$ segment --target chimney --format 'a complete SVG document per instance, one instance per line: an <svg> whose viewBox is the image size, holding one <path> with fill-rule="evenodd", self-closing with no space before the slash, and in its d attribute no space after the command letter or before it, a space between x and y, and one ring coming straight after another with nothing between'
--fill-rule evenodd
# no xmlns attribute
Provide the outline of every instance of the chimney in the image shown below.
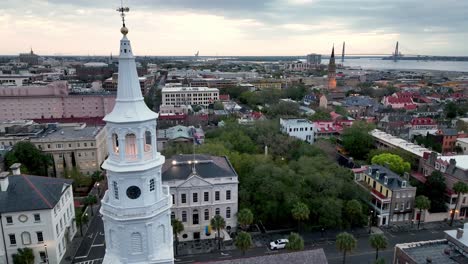
<svg viewBox="0 0 468 264"><path fill-rule="evenodd" d="M20 166L21 168L21 163L14 163L14 164L10 166L10 169L13 175L21 175L21 173Z"/></svg>
<svg viewBox="0 0 468 264"><path fill-rule="evenodd" d="M7 191L9 184L9 182L8 178L9 172L0 172L0 191L2 192Z"/></svg>
<svg viewBox="0 0 468 264"><path fill-rule="evenodd" d="M464 230L460 228L457 229L456 237L457 239L461 239L463 236Z"/></svg>

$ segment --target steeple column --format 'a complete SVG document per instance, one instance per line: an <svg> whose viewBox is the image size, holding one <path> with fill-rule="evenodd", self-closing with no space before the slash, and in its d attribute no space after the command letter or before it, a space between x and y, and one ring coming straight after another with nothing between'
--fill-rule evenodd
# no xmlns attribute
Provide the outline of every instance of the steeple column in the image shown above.
<svg viewBox="0 0 468 264"><path fill-rule="evenodd" d="M126 159L126 148L125 135L120 134L118 138L119 146L119 157L120 161L125 161Z"/></svg>
<svg viewBox="0 0 468 264"><path fill-rule="evenodd" d="M137 145L138 153L137 151L138 156L138 160L142 161L144 156L143 152L144 154L144 149L143 145L144 143L143 139L141 135L141 133L139 133L137 139Z"/></svg>

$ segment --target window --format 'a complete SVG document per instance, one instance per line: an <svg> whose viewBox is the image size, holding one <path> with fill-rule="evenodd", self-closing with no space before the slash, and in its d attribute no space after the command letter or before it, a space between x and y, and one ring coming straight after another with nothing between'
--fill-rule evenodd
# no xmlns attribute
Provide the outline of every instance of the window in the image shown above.
<svg viewBox="0 0 468 264"><path fill-rule="evenodd" d="M226 218L229 218L227 219L231 218L231 211L230 207L227 207L226 210Z"/></svg>
<svg viewBox="0 0 468 264"><path fill-rule="evenodd" d="M155 189L155 179L151 179L150 182L150 192L154 191Z"/></svg>
<svg viewBox="0 0 468 264"><path fill-rule="evenodd" d="M185 222L183 223L187 222L187 212L186 211L182 211L182 222Z"/></svg>
<svg viewBox="0 0 468 264"><path fill-rule="evenodd" d="M16 239L15 234L9 234L10 244L11 245L13 246L16 245Z"/></svg>
<svg viewBox="0 0 468 264"><path fill-rule="evenodd" d="M196 203L198 202L198 193L193 193L193 202Z"/></svg>
<svg viewBox="0 0 468 264"><path fill-rule="evenodd" d="M172 194L172 204L175 204L175 196L176 195Z"/></svg>
<svg viewBox="0 0 468 264"><path fill-rule="evenodd" d="M44 251L40 251L39 253L41 261L45 263L46 261L46 255Z"/></svg>
<svg viewBox="0 0 468 264"><path fill-rule="evenodd" d="M207 202L209 201L209 192L204 192L204 201Z"/></svg>
<svg viewBox="0 0 468 264"><path fill-rule="evenodd" d="M118 184L115 180L113 183L114 198L118 200L119 199Z"/></svg>
<svg viewBox="0 0 468 264"><path fill-rule="evenodd" d="M226 200L231 200L231 192L232 191L228 190L226 192Z"/></svg>
<svg viewBox="0 0 468 264"><path fill-rule="evenodd" d="M21 237L23 245L30 245L31 243L31 237L29 232L23 232L21 235Z"/></svg>
<svg viewBox="0 0 468 264"><path fill-rule="evenodd" d="M186 194L181 194L181 203L186 203Z"/></svg>
<svg viewBox="0 0 468 264"><path fill-rule="evenodd" d="M44 241L43 234L42 232L36 232L38 243L42 243Z"/></svg>
<svg viewBox="0 0 468 264"><path fill-rule="evenodd" d="M7 224L13 224L13 218L11 216L7 216L6 219Z"/></svg>
<svg viewBox="0 0 468 264"><path fill-rule="evenodd" d="M220 215L220 209L218 208L215 209L215 214L218 215Z"/></svg>
<svg viewBox="0 0 468 264"><path fill-rule="evenodd" d="M171 212L171 220L175 220L175 212Z"/></svg>
<svg viewBox="0 0 468 264"><path fill-rule="evenodd" d="M398 210L398 203L395 203L395 210Z"/></svg>
<svg viewBox="0 0 468 264"><path fill-rule="evenodd" d="M217 191L215 193L215 200L218 201L220 200L220 193L221 192Z"/></svg>
<svg viewBox="0 0 468 264"><path fill-rule="evenodd" d="M206 209L204 211L204 220L207 221L209 220L209 211L210 210Z"/></svg>
<svg viewBox="0 0 468 264"><path fill-rule="evenodd" d="M36 222L40 222L41 221L40 214L34 214L34 221Z"/></svg>
<svg viewBox="0 0 468 264"><path fill-rule="evenodd" d="M198 210L194 209L196 210L193 210L192 215L192 221L193 225L195 225L199 224L199 217Z"/></svg>

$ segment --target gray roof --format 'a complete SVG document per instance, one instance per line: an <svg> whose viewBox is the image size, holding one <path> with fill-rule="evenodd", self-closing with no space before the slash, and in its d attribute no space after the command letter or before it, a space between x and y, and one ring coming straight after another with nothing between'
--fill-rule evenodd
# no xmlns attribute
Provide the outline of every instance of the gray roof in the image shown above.
<svg viewBox="0 0 468 264"><path fill-rule="evenodd" d="M324 252L322 248L318 249L304 251L286 253L280 254L274 254L256 257L228 260L210 262L208 263L225 264L285 264L283 263L292 264L302 264L306 263L321 264L326 264L328 263Z"/></svg>
<svg viewBox="0 0 468 264"><path fill-rule="evenodd" d="M86 139L91 140L95 139L97 134L105 127L99 126L95 127L91 126L87 126L83 128L71 127L59 127L47 131L42 135L38 137L33 139L34 142L45 141L59 141L80 140Z"/></svg>
<svg viewBox="0 0 468 264"><path fill-rule="evenodd" d="M441 129L442 132L444 136L454 136L458 135L458 133L456 129L452 129L446 128L445 129Z"/></svg>
<svg viewBox="0 0 468 264"><path fill-rule="evenodd" d="M173 156L164 163L162 170L162 181L179 180L185 180L192 174L193 162L195 160L195 167L197 175L203 178L233 177L237 177L237 174L226 156L214 156L197 154L195 155L187 154L189 155L177 155Z"/></svg>
<svg viewBox="0 0 468 264"><path fill-rule="evenodd" d="M9 185L7 191L0 191L0 213L16 212L37 210L50 209L54 208L57 203L60 199L63 192L66 188L72 184L73 180L38 176L22 175L15 176L8 176Z"/></svg>
<svg viewBox="0 0 468 264"><path fill-rule="evenodd" d="M396 245L397 247L401 247L402 250L417 263L425 263L429 257L433 263L455 264L468 263L468 258L464 256L454 249L448 244L447 240L443 241L439 241L435 241L415 242L413 246L402 247L400 245ZM444 251L450 248L451 255L446 254Z"/></svg>
<svg viewBox="0 0 468 264"><path fill-rule="evenodd" d="M372 174L369 174L369 171L366 171L366 174L370 176L377 181L382 184L383 184L392 190L397 190L402 188L402 182L404 179L402 178L397 174L388 168L380 165L372 165L368 167L372 169ZM409 181L407 181L406 186L406 188L412 188L414 187L410 185ZM386 176L388 180L388 184L384 184L385 179L385 175ZM377 179L377 172L379 172L379 176Z"/></svg>

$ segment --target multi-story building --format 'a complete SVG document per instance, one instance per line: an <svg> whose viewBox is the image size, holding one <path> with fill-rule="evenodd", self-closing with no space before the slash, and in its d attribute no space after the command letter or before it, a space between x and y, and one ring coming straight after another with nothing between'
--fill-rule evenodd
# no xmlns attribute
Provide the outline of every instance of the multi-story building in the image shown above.
<svg viewBox="0 0 468 264"><path fill-rule="evenodd" d="M143 95L146 95L154 84L155 84L155 80L154 76L150 75L148 76L143 76L138 78L140 85L141 91ZM118 73L114 73L110 78L106 79L103 83L103 88L108 91L115 92L117 91L118 81Z"/></svg>
<svg viewBox="0 0 468 264"><path fill-rule="evenodd" d="M457 139L467 137L467 134L460 133L455 129L440 129L436 131L427 135L428 139L430 139L435 142L441 144L442 149L442 153L447 153L454 152Z"/></svg>
<svg viewBox="0 0 468 264"><path fill-rule="evenodd" d="M464 155L468 155L468 138L458 138L456 142L456 151L458 147L458 150Z"/></svg>
<svg viewBox="0 0 468 264"><path fill-rule="evenodd" d="M288 135L310 143L314 143L315 139L315 132L316 128L312 122L306 119L286 119L280 118L280 128L281 132L288 134Z"/></svg>
<svg viewBox="0 0 468 264"><path fill-rule="evenodd" d="M370 192L372 199L370 203L372 210L371 214L372 218L372 222L376 222L377 226L384 226L399 223L410 223L413 218L414 201L416 194L416 187L411 186L407 179L404 179L386 167L378 165L371 165L366 168L355 170L355 180L357 184Z"/></svg>
<svg viewBox="0 0 468 264"><path fill-rule="evenodd" d="M67 248L67 244L71 241L77 230L75 223L75 213L73 199L72 180L26 175L20 173L20 164L12 165L13 175L6 172L0 173L0 198L2 202L0 206L1 222L0 237L0 264L13 263L12 256L17 253L19 248L32 248L36 263L60 264Z"/></svg>
<svg viewBox="0 0 468 264"><path fill-rule="evenodd" d="M162 90L162 105L173 105L177 106L184 105L202 105L207 106L219 100L219 91L217 88L199 87L164 87Z"/></svg>
<svg viewBox="0 0 468 264"><path fill-rule="evenodd" d="M89 175L96 171L100 170L101 166L107 155L106 132L101 126L94 127L83 124L72 124L68 125L62 124L61 126L53 127L49 127L47 131L38 137L34 137L29 139L37 148L48 154L52 155L54 162L55 169L57 177L64 176L64 170L76 167L82 172Z"/></svg>
<svg viewBox="0 0 468 264"><path fill-rule="evenodd" d="M420 135L424 136L428 133L433 133L437 131L438 127L437 123L434 119L426 117L419 117L413 119L410 124L409 131L409 138L411 139L416 135Z"/></svg>
<svg viewBox="0 0 468 264"><path fill-rule="evenodd" d="M459 228L455 230L450 230L444 231L445 235L444 239L414 242L395 245L394 253L393 264L410 264L433 263L468 263L468 235L463 233L468 232L468 224L464 224L464 228Z"/></svg>
<svg viewBox="0 0 468 264"><path fill-rule="evenodd" d="M306 62L309 64L313 65L317 65L321 64L321 55L319 54L313 53L306 55Z"/></svg>
<svg viewBox="0 0 468 264"><path fill-rule="evenodd" d="M281 89L282 87L282 81L277 79L256 79L258 80L253 80L248 82L253 85L257 90L270 89Z"/></svg>
<svg viewBox="0 0 468 264"><path fill-rule="evenodd" d="M69 93L69 87L67 82L59 81L42 86L24 86L18 87L0 86L0 120L36 119L51 118L67 118L90 117L102 117L111 111L115 103L115 94L107 92L79 93Z"/></svg>
<svg viewBox="0 0 468 264"><path fill-rule="evenodd" d="M210 222L214 215L220 215L226 220L226 232L222 231L221 237L228 238L230 231L234 231L237 225L236 215L238 210L238 176L227 157L222 157L196 154L198 155L176 155L165 161L162 171L162 177L163 183L170 186L170 192L172 196L172 200L171 217L178 219L184 224L184 230L181 235L181 241L215 238L215 230L211 230Z"/></svg>

